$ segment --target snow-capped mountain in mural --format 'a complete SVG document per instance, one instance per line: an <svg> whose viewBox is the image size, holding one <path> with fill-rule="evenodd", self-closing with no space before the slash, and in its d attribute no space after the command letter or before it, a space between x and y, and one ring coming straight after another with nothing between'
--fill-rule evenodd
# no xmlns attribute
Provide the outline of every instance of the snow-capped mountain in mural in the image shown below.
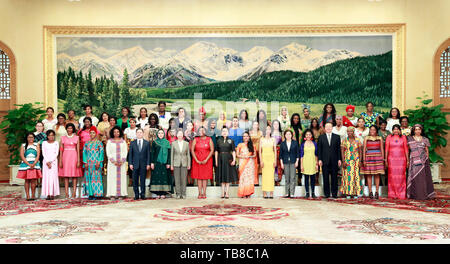
<svg viewBox="0 0 450 264"><path fill-rule="evenodd" d="M140 46L130 48L122 50L108 50L93 43L77 42L66 43L58 48L57 63L58 71L63 71L70 67L76 71L91 72L94 78L105 75L112 76L119 81L122 77L123 70L127 68L132 86L137 88L148 87L175 87L219 81L225 81L242 79L247 80L255 78L262 74L275 71L288 70L299 72L308 72L322 66L341 60L362 56L363 55L357 52L346 50L331 49L327 51L320 51L294 42L275 51L263 46L255 46L243 53L230 48L220 47L215 43L203 41L198 42L180 51L157 48L150 50L146 50ZM77 53L70 49L70 44L75 47ZM71 54L80 54L75 56Z"/></svg>

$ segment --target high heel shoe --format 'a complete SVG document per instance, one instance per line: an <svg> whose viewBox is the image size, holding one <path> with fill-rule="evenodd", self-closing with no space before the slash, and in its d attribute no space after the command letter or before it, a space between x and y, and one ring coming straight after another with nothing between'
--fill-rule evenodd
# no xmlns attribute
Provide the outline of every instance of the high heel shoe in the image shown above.
<svg viewBox="0 0 450 264"><path fill-rule="evenodd" d="M377 191L375 194L375 199L379 199L379 193Z"/></svg>
<svg viewBox="0 0 450 264"><path fill-rule="evenodd" d="M373 199L373 193L371 191L369 194L369 198L372 199Z"/></svg>

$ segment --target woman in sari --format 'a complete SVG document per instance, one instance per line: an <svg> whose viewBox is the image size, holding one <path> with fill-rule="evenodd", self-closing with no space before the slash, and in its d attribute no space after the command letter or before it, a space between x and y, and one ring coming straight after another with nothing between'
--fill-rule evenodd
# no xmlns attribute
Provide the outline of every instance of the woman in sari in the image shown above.
<svg viewBox="0 0 450 264"><path fill-rule="evenodd" d="M168 140L164 138L165 134L163 129L159 129L157 133L157 138L153 143L151 149L151 165L152 173L150 187L150 191L155 194L156 194L158 199L165 199L168 193L173 193L173 189L172 178L170 171L170 156L171 146Z"/></svg>
<svg viewBox="0 0 450 264"><path fill-rule="evenodd" d="M83 152L83 162L85 170L84 171L85 180L84 193L89 196L89 200L94 200L99 197L103 197L102 171L104 156L104 150L103 145L101 141L97 139L97 130L92 126L89 132L90 136L90 140L84 145Z"/></svg>
<svg viewBox="0 0 450 264"><path fill-rule="evenodd" d="M254 192L254 182L255 170L256 156L256 152L252 143L249 132L243 132L243 142L238 145L236 149L236 155L239 160L239 178L238 197L249 198Z"/></svg>

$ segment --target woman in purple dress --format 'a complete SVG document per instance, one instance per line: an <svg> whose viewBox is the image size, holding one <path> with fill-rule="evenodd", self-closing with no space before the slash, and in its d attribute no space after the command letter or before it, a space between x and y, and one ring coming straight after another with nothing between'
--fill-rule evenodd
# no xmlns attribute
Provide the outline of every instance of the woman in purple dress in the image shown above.
<svg viewBox="0 0 450 264"><path fill-rule="evenodd" d="M407 137L407 141L410 152L410 161L408 170L407 189L407 198L420 200L431 199L435 197L435 193L432 180L429 156L429 150L430 144L428 139L424 136L422 125L417 124L412 127L412 135Z"/></svg>

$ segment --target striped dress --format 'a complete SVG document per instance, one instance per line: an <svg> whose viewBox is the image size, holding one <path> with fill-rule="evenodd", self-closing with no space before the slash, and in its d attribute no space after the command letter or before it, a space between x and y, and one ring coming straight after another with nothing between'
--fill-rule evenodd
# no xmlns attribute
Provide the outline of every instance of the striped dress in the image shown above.
<svg viewBox="0 0 450 264"><path fill-rule="evenodd" d="M385 173L383 161L383 157L381 151L381 144L383 144L383 139L379 136L371 137L373 136L368 136L365 143L366 145L365 165L361 169L361 173L366 175L370 175L383 174Z"/></svg>
<svg viewBox="0 0 450 264"><path fill-rule="evenodd" d="M41 178L42 178L40 163L41 162L37 162L33 170L31 167L27 165L24 161L21 161L18 171L17 178L21 179L30 180ZM28 163L32 164L35 160L37 155L37 144L39 143L33 143L32 145L28 145L26 149L24 151L24 156ZM22 144L22 148L25 148L25 144Z"/></svg>

